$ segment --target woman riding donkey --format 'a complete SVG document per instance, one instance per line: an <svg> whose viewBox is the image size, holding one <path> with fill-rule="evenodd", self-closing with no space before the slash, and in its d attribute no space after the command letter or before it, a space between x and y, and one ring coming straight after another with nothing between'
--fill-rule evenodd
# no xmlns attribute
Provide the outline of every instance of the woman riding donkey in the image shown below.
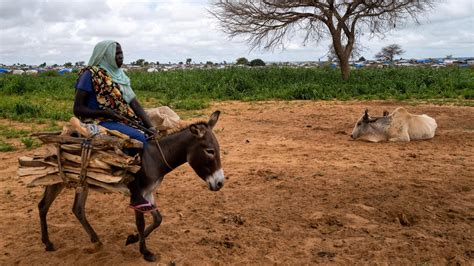
<svg viewBox="0 0 474 266"><path fill-rule="evenodd" d="M146 113L138 101L130 85L130 80L121 67L123 63L123 54L120 44L114 41L107 40L98 43L94 48L92 55L87 65L80 73L75 86L76 92L74 106L74 114L84 123L99 125L111 130L116 130L129 136L133 139L140 141L145 145L147 143L145 134L137 128L147 128L150 132L157 133ZM128 185L131 193L131 200L130 207L138 211L147 212L156 208L139 193L140 180L135 180Z"/></svg>

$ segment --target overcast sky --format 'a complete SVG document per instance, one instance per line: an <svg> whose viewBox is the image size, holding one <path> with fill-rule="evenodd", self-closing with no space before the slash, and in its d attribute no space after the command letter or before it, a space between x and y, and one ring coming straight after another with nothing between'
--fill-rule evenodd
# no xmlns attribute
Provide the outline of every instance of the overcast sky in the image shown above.
<svg viewBox="0 0 474 266"><path fill-rule="evenodd" d="M312 43L302 46L301 39L295 38L286 44L286 48L272 51L258 50L250 51L249 46L241 39L230 39L219 30L215 20L209 13L210 4L208 0L11 0L0 0L0 63L7 64L19 63L36 64L47 62L48 64L83 61L87 62L94 46L97 42L106 39L113 39L122 44L126 64L142 57L148 61L158 61L163 63L184 61L190 57L194 62L221 61L233 62L239 57L245 56L249 59L260 58L266 61L316 61L320 58L325 61L329 42ZM421 25L409 23L386 34L384 39L361 39L365 50L360 54L368 59L373 57L383 46L394 43L400 44L405 51L402 58L418 58L454 56L474 56L474 0L441 0L435 9L421 16Z"/></svg>

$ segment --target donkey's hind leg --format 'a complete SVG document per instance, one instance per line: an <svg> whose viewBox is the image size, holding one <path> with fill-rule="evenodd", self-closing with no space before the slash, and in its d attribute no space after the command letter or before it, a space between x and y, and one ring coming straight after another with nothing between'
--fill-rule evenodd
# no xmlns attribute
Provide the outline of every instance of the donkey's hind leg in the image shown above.
<svg viewBox="0 0 474 266"><path fill-rule="evenodd" d="M153 253L148 250L146 246L145 240L145 236L144 232L145 224L144 214L138 211L135 211L136 221L137 230L138 230L140 248L140 252L143 256L146 261L148 261L152 262L156 261L156 258Z"/></svg>
<svg viewBox="0 0 474 266"><path fill-rule="evenodd" d="M91 239L91 242L96 244L99 246L103 244L100 241L98 236L89 223L86 218L85 213L85 204L88 194L88 185L86 182L83 187L80 187L76 188L76 192L73 207L73 212L89 235Z"/></svg>
<svg viewBox="0 0 474 266"><path fill-rule="evenodd" d="M60 193L65 186L64 182L63 183L55 184L46 186L43 196L41 200L38 205L41 227L42 242L45 244L45 251L54 251L56 250L53 244L49 239L46 216L51 205L56 198Z"/></svg>
<svg viewBox="0 0 474 266"><path fill-rule="evenodd" d="M159 227L162 221L162 217L159 212L158 210L154 210L149 213L151 213L153 217L153 221L144 231L144 236L145 238L149 236L157 227ZM132 234L127 237L126 244L124 245L127 245L135 243L139 241L139 235L137 234Z"/></svg>

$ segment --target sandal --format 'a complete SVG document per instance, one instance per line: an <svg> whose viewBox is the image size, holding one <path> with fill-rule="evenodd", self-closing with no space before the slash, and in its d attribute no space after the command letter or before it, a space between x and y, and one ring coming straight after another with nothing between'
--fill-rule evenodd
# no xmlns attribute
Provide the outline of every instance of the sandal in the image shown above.
<svg viewBox="0 0 474 266"><path fill-rule="evenodd" d="M136 211L144 213L150 212L158 209L152 204L148 202L147 203L135 205L130 205L128 206Z"/></svg>

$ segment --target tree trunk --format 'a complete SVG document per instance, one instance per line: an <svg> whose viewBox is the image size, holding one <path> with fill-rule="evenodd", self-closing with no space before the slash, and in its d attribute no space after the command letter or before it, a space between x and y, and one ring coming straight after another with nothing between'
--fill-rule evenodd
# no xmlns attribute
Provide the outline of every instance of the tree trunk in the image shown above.
<svg viewBox="0 0 474 266"><path fill-rule="evenodd" d="M339 33L334 30L330 33L334 35L332 36L333 40L333 46L336 54L339 60L342 76L343 80L347 80L349 78L350 72L349 60L351 55L351 51L347 51L347 47L352 50L352 43L348 43L349 47L344 46L341 41L340 31Z"/></svg>
<svg viewBox="0 0 474 266"><path fill-rule="evenodd" d="M350 71L349 58L341 58L340 61L340 66L343 80L347 80L349 79Z"/></svg>

